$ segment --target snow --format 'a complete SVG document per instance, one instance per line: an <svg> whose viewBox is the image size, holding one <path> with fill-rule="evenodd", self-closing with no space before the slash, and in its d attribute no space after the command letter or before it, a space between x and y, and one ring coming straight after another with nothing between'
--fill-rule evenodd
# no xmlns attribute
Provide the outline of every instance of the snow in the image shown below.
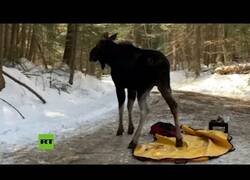
<svg viewBox="0 0 250 180"><path fill-rule="evenodd" d="M177 90L188 91L197 92L205 94L217 95L227 97L236 98L240 98L244 100L250 100L250 74L235 74L225 75L211 74L210 72L202 73L200 77L196 78L192 77L186 77L186 75L185 71L173 71L175 72L171 72L171 83L172 89Z"/></svg>
<svg viewBox="0 0 250 180"><path fill-rule="evenodd" d="M57 140L65 136L70 136L76 133L79 126L83 126L87 133L102 125L101 118L107 118L111 115L110 111L116 110L116 98L114 95L114 86L111 84L103 82L93 77L77 72L75 74L75 78L74 85L69 89L69 93L61 91L60 95L56 89L49 88L49 73L44 73L41 78L33 77L29 79L17 69L11 68L3 67L4 71L8 73L32 88L42 96L48 102L44 105L38 98L25 88L6 77L6 87L0 92L0 97L12 104L24 115L25 119L23 119L12 107L0 100L0 128L0 152L9 152L17 150L28 144L32 147L36 145L38 139L38 134L47 133L51 133L55 134ZM53 74L53 78L58 79L64 82L68 82L68 76L60 76Z"/></svg>
<svg viewBox="0 0 250 180"><path fill-rule="evenodd" d="M25 119L22 119L20 115L11 107L2 101L0 101L0 161L2 152L12 152L27 146L33 147L36 146L38 134L47 133L54 133L57 141L64 137L68 137L78 133L79 129L83 130L86 134L92 132L107 122L113 114L117 113L117 102L115 94L115 89L112 80L110 76L104 76L101 81L89 75L85 75L80 72L75 73L73 86L67 85L68 92L58 90L54 88L50 88L50 81L57 87L62 87L67 82L69 77L66 70L62 71L57 70L55 73L41 73L41 67L36 67L28 62L26 65L30 72L41 76L31 76L29 78L22 73L22 68L18 66L18 69L14 68L3 67L4 71L10 74L32 88L42 96L48 102L44 104L34 95L25 88L5 77L6 82L6 86L0 93L0 97L12 104L24 115ZM171 72L171 83L172 89L177 90L190 91L236 98L241 98L245 100L250 100L250 74L240 74L224 75L210 74L209 72L203 73L197 78L190 76L184 71Z"/></svg>

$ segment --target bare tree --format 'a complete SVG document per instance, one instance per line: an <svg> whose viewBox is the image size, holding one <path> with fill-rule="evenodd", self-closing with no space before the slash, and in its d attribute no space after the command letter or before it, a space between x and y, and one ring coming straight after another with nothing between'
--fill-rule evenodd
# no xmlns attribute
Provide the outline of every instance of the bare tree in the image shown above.
<svg viewBox="0 0 250 180"><path fill-rule="evenodd" d="M28 30L27 41L26 48L25 46L26 52L25 57L29 57L30 48L31 46L30 47L31 42L33 27L34 26L30 24L29 26L28 24Z"/></svg>
<svg viewBox="0 0 250 180"><path fill-rule="evenodd" d="M5 80L2 74L2 58L0 58L0 92L5 86Z"/></svg>
<svg viewBox="0 0 250 180"><path fill-rule="evenodd" d="M21 37L21 47L20 52L21 50L20 55L21 57L25 57L26 47L26 28L27 28L26 24L22 24Z"/></svg>
<svg viewBox="0 0 250 180"><path fill-rule="evenodd" d="M0 57L2 60L4 53L3 55L4 51L4 27L5 27L2 23L0 26Z"/></svg>
<svg viewBox="0 0 250 180"><path fill-rule="evenodd" d="M77 37L78 31L78 26L79 25L75 24L73 26L72 33L73 31L71 51L70 64L70 73L69 84L73 85L71 84L73 84L74 74L75 65L76 55Z"/></svg>
<svg viewBox="0 0 250 180"><path fill-rule="evenodd" d="M7 24L5 24L5 30L4 35L5 33L4 44L4 55L2 56L7 57L8 56L10 44L10 29L11 25Z"/></svg>
<svg viewBox="0 0 250 180"><path fill-rule="evenodd" d="M70 61L72 50L73 37L74 25L72 24L68 24L67 29L66 39L65 44L65 48L63 56L63 62L69 65L70 65Z"/></svg>
<svg viewBox="0 0 250 180"><path fill-rule="evenodd" d="M28 58L30 61L34 62L36 59L36 44L37 46L36 39L36 26L34 23L32 30L33 28L31 38L29 51Z"/></svg>
<svg viewBox="0 0 250 180"><path fill-rule="evenodd" d="M17 48L16 43L16 37L17 33L16 35L17 24L13 24L11 30L11 36L10 47L8 55L8 60L12 62L13 65L14 63L14 61L16 57L16 49L17 51L16 46Z"/></svg>
<svg viewBox="0 0 250 180"><path fill-rule="evenodd" d="M196 50L194 51L196 52L195 55L196 57L194 59L194 69L196 77L198 77L200 75L201 67L201 25L197 24L199 25L196 25L195 30L196 41L194 42L196 42L195 47Z"/></svg>

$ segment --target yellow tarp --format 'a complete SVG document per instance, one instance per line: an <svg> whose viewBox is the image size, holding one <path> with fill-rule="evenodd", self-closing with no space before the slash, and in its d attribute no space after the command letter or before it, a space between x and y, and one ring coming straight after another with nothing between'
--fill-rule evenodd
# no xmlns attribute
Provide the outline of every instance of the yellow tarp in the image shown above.
<svg viewBox="0 0 250 180"><path fill-rule="evenodd" d="M191 161L204 161L209 159L209 157L217 157L222 155L228 152L234 148L228 139L228 135L220 131L214 130L195 130L185 125L181 126L183 133L183 140L184 144L183 147L175 147L175 137L171 137L163 136L156 134L156 141L149 143L139 145L135 148L134 152L134 156L141 158L147 158L155 160L177 160L179 159Z"/></svg>

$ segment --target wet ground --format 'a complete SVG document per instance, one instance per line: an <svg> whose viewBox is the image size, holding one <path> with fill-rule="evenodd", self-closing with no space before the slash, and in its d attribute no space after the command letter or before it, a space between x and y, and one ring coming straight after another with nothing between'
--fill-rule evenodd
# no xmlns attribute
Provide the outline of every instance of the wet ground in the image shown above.
<svg viewBox="0 0 250 180"><path fill-rule="evenodd" d="M152 164L156 164L156 162L143 162L136 159L132 156L131 150L127 149L128 144L133 136L124 133L124 136L115 136L118 124L117 117L118 112L114 111L113 119L93 133L87 135L83 132L70 138L66 138L56 143L55 149L52 151L41 151L36 148L28 149L25 148L9 154L5 154L3 158L11 159L13 163L24 164ZM200 164L250 164L250 158L249 154L250 150L250 101L246 101L234 99L189 92L174 91L174 96L179 104L180 117L181 121L180 124L186 124L194 128L208 128L209 120L216 119L218 115L225 115L230 116L229 127L229 133L233 138L232 143L236 149L236 150L218 158L203 162ZM145 125L139 142L149 142L153 140L149 133L151 125L159 121L175 123L174 122L168 106L158 92L152 92L149 101L151 113L150 114L149 120ZM133 114L135 127L137 126L139 118L139 112L136 104ZM125 111L124 122L124 126L127 131L127 111ZM166 162L161 162L161 164L170 164Z"/></svg>

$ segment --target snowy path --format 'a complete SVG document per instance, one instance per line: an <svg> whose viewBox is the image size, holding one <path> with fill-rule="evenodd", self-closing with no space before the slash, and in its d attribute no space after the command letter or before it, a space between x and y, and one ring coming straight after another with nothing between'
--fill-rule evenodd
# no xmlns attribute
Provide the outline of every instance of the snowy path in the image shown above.
<svg viewBox="0 0 250 180"><path fill-rule="evenodd" d="M140 164L144 163L149 164L153 162L142 162L135 159L131 156L131 151L127 149L127 146L132 137L132 136L125 134L121 137L115 136L117 125L117 113L115 110L108 112L109 116L98 116L98 122L105 122L95 131L90 132L86 134L86 128L82 126L78 129L79 134L74 136L62 138L61 140L56 142L56 149L50 152L43 152L34 147L30 149L26 148L12 153L4 154L2 163L6 163L10 162L15 163L34 164L38 163L61 164ZM214 119L223 113L231 117L229 131L233 138L232 142L235 146L236 150L219 158L204 162L202 164L212 163L221 164L246 164L250 163L250 156L248 155L250 150L250 120L250 101L246 101L200 94L191 92L182 92L178 91L173 93L180 105L181 124L186 124L196 128L207 128L209 120ZM151 111L150 120L145 126L142 134L141 141L152 141L152 137L149 134L149 129L152 124L158 121L166 121L173 123L172 117L168 108L160 95L156 92L151 94L150 103ZM139 117L138 108L137 106L134 112L134 121L137 126ZM125 127L127 128L127 113L125 113L124 122Z"/></svg>

